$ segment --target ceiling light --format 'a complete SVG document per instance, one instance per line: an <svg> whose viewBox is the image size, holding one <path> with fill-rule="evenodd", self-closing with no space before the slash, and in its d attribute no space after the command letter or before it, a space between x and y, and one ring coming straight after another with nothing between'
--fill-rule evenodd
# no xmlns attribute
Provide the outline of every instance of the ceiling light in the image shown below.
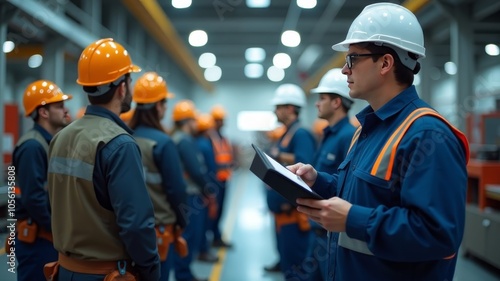
<svg viewBox="0 0 500 281"><path fill-rule="evenodd" d="M201 68L208 68L213 67L216 63L216 56L212 53L202 53L204 54L200 55L198 62Z"/></svg>
<svg viewBox="0 0 500 281"><path fill-rule="evenodd" d="M188 39L191 46L196 47L200 47L205 45L208 41L208 37L206 32L202 30L196 30L191 32Z"/></svg>
<svg viewBox="0 0 500 281"><path fill-rule="evenodd" d="M268 79L274 82L278 82L283 80L285 76L285 73L283 69L274 66L270 66L267 71L267 75Z"/></svg>
<svg viewBox="0 0 500 281"><path fill-rule="evenodd" d="M444 65L445 72L450 75L455 75L457 72L457 67L455 63L450 61L448 63L447 61Z"/></svg>
<svg viewBox="0 0 500 281"><path fill-rule="evenodd" d="M245 57L248 62L263 62L266 56L265 50L263 48L253 47L254 48L250 48L246 49L245 53Z"/></svg>
<svg viewBox="0 0 500 281"><path fill-rule="evenodd" d="M315 0L297 0L297 4L300 8L307 9L311 9L315 7L317 3L317 1Z"/></svg>
<svg viewBox="0 0 500 281"><path fill-rule="evenodd" d="M279 68L284 69L288 68L291 64L291 59L289 55L285 53L277 53L273 58L273 65Z"/></svg>
<svg viewBox="0 0 500 281"><path fill-rule="evenodd" d="M281 40L282 44L288 47L295 47L299 45L301 40L300 34L297 32L292 30L288 30L282 33Z"/></svg>
<svg viewBox="0 0 500 281"><path fill-rule="evenodd" d="M3 52L6 53L10 53L15 47L15 45L13 41L5 41L3 44Z"/></svg>
<svg viewBox="0 0 500 281"><path fill-rule="evenodd" d="M266 8L270 6L270 0L246 0L246 5L250 8ZM238 2L240 2L241 1L236 1ZM236 2L235 1L231 1L234 2Z"/></svg>
<svg viewBox="0 0 500 281"><path fill-rule="evenodd" d="M205 69L204 74L205 79L210 82L214 82L219 81L222 75L222 71L220 67L216 66L212 66L212 67Z"/></svg>
<svg viewBox="0 0 500 281"><path fill-rule="evenodd" d="M192 2L192 0L172 0L172 5L174 8L181 9L187 8L191 6Z"/></svg>
<svg viewBox="0 0 500 281"><path fill-rule="evenodd" d="M485 51L488 55L493 56L498 56L500 54L500 50L498 45L494 44L489 44L485 46ZM5 49L5 46L4 47Z"/></svg>
<svg viewBox="0 0 500 281"><path fill-rule="evenodd" d="M263 66L260 64L255 63L251 63L246 65L245 64L244 72L246 77L251 78L258 78L262 77L263 73Z"/></svg>
<svg viewBox="0 0 500 281"><path fill-rule="evenodd" d="M33 54L28 60L28 66L31 68L37 68L41 65L43 61L43 57L39 54Z"/></svg>

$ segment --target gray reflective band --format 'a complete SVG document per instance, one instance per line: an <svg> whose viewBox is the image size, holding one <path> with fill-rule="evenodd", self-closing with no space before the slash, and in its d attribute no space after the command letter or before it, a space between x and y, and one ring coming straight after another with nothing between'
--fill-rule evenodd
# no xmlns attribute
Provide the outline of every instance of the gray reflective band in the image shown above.
<svg viewBox="0 0 500 281"><path fill-rule="evenodd" d="M344 232L340 232L339 235L338 241L338 245L342 247L350 250L368 255L373 255L373 254L369 249L366 242L356 239L351 238Z"/></svg>
<svg viewBox="0 0 500 281"><path fill-rule="evenodd" d="M153 184L161 184L162 182L162 178L160 173L147 172L146 171L145 176L146 183Z"/></svg>
<svg viewBox="0 0 500 281"><path fill-rule="evenodd" d="M52 157L49 161L49 166L48 171L49 173L60 174L75 177L86 180L92 182L93 180L93 173L94 165L92 165L77 159L72 159L60 157Z"/></svg>

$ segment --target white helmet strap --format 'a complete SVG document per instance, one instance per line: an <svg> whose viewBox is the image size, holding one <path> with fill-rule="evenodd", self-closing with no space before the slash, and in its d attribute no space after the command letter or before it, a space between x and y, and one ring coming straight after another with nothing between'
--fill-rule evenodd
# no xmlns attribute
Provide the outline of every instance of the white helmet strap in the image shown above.
<svg viewBox="0 0 500 281"><path fill-rule="evenodd" d="M411 58L408 51L392 46L392 45L380 42L373 42L375 45L388 47L395 51L397 54L402 64L411 70L414 71L417 65L417 60Z"/></svg>

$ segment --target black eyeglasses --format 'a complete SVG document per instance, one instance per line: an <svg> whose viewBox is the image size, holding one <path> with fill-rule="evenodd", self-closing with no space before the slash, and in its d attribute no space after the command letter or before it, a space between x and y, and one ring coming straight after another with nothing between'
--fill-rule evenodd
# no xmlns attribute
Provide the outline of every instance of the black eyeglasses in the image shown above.
<svg viewBox="0 0 500 281"><path fill-rule="evenodd" d="M382 56L385 54L377 53L370 53L368 54L355 54L347 55L346 58L346 63L348 68L351 69L352 69L353 62L355 58L360 57L380 56Z"/></svg>

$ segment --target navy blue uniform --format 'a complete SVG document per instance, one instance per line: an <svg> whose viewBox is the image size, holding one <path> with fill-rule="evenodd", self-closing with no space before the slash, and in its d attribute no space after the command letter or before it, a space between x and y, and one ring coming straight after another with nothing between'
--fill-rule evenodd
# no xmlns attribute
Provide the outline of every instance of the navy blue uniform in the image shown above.
<svg viewBox="0 0 500 281"><path fill-rule="evenodd" d="M412 85L375 112L369 106L356 115L362 126L362 130L358 139L335 175L319 172L313 189L325 198L338 196L353 204L347 217L345 234L348 240L353 239L364 246L365 253L338 245L339 235L331 235L330 242L337 245L334 258L330 264L328 280L452 280L457 259L456 255L462 239L464 227L467 180L466 157L464 146L448 126L440 119L430 116L420 117L413 123L401 140L397 149L390 181L372 175L371 171L378 154L392 133L411 112L417 108L430 107L418 97L415 89Z"/></svg>
<svg viewBox="0 0 500 281"><path fill-rule="evenodd" d="M16 218L19 220L30 219L46 231L51 232L51 221L50 206L48 196L46 189L48 164L47 156L47 152L43 146L36 139L29 139L14 149L13 156L13 164L16 168L16 183L21 191L21 196L16 199ZM17 276L19 281L45 280L43 273L43 267L47 262L57 261L57 252L54 248L52 242L42 238L37 237L34 243L27 243L17 240L15 245L18 264ZM39 125L35 123L33 129L42 135L48 145L53 137L46 130Z"/></svg>

